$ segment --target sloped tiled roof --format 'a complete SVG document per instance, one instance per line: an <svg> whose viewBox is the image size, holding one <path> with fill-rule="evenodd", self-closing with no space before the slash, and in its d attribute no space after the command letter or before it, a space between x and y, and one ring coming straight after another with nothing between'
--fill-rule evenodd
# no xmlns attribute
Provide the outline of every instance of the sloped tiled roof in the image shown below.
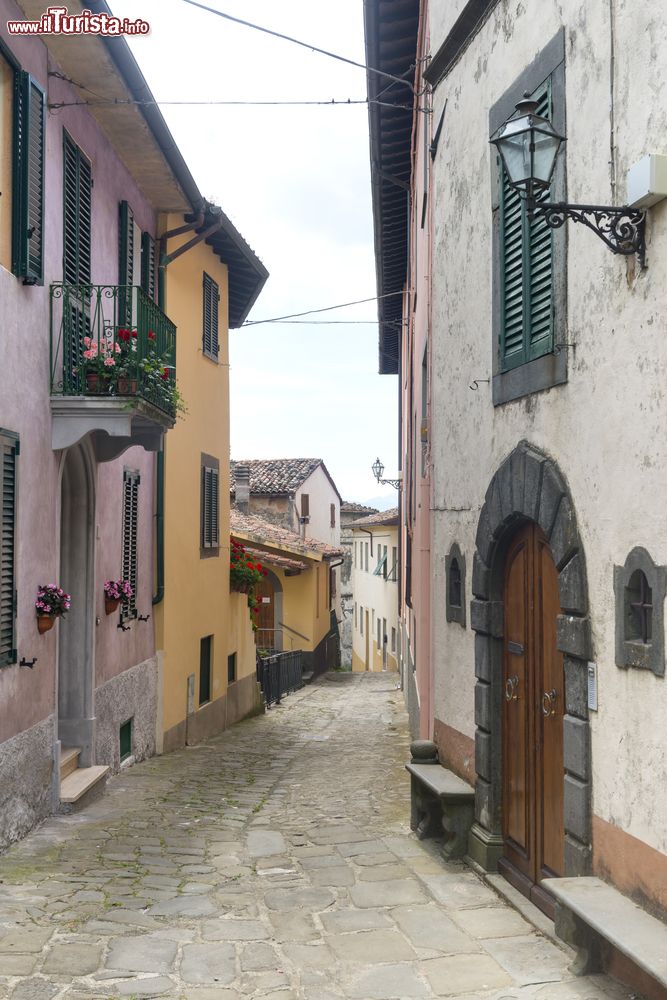
<svg viewBox="0 0 667 1000"><path fill-rule="evenodd" d="M278 554L256 549L248 546L244 546L246 552L253 557L267 564L276 566L282 569L297 570L303 570L309 568L306 562Z"/></svg>
<svg viewBox="0 0 667 1000"><path fill-rule="evenodd" d="M322 459L318 458L287 458L289 459L245 460L234 460L230 462L231 476L231 492L234 493L235 468L240 465L247 466L249 470L251 495L286 495L295 493L319 465L339 497L341 497Z"/></svg>
<svg viewBox="0 0 667 1000"><path fill-rule="evenodd" d="M365 517L361 518L350 523L349 528L353 530L358 527L382 526L383 525L389 526L398 525L398 508L393 508Z"/></svg>
<svg viewBox="0 0 667 1000"><path fill-rule="evenodd" d="M353 513L372 514L378 512L377 508L354 502L344 501L341 505L341 513Z"/></svg>
<svg viewBox="0 0 667 1000"><path fill-rule="evenodd" d="M233 536L267 546L306 556L318 561L343 555L343 550L311 538L304 538L292 531L269 521L255 514L244 513L233 507L230 513L230 529Z"/></svg>

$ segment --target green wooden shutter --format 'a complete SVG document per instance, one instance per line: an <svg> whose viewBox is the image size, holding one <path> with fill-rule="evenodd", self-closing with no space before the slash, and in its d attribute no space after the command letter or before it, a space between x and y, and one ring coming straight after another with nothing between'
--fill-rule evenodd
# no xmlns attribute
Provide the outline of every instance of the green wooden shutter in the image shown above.
<svg viewBox="0 0 667 1000"><path fill-rule="evenodd" d="M501 370L511 369L550 352L553 348L553 316L552 231L539 215L529 221L524 202L510 184L503 168L500 195L500 307L501 313L500 332ZM537 114L552 117L550 80L546 80L533 96L538 102ZM551 193L547 191L542 193L539 200L549 200Z"/></svg>
<svg viewBox="0 0 667 1000"><path fill-rule="evenodd" d="M132 322L132 293L134 266L134 218L132 210L127 201L120 201L119 206L119 262L118 281L120 287L118 301L118 321L120 325L129 326Z"/></svg>
<svg viewBox="0 0 667 1000"><path fill-rule="evenodd" d="M34 284L43 282L44 166L45 97L42 87L25 71L16 71L14 81L14 153L13 176L13 270L16 275L23 277L25 284Z"/></svg>
<svg viewBox="0 0 667 1000"><path fill-rule="evenodd" d="M76 144L64 132L64 228L63 251L63 279L65 283L73 285L90 284L91 272L91 213L92 173L90 163Z"/></svg>
<svg viewBox="0 0 667 1000"><path fill-rule="evenodd" d="M156 297L156 243L152 236L147 232L143 232L141 246L141 286L143 290L150 299L155 301Z"/></svg>
<svg viewBox="0 0 667 1000"><path fill-rule="evenodd" d="M16 616L16 596L15 573L17 488L17 457L19 453L19 442L16 436L7 432L0 432L0 479L2 487L2 506L0 515L0 666L15 663L17 659L15 622Z"/></svg>
<svg viewBox="0 0 667 1000"><path fill-rule="evenodd" d="M529 241L527 286L528 290L527 317L528 321L527 352L530 360L550 352L553 348L553 230L546 225L543 217L536 215L529 223L527 219ZM550 80L534 95L538 102L537 115L552 118L552 108ZM546 201L551 199L551 191L545 191L539 196L538 201Z"/></svg>
<svg viewBox="0 0 667 1000"><path fill-rule="evenodd" d="M202 465L201 498L201 548L219 548L219 470Z"/></svg>
<svg viewBox="0 0 667 1000"><path fill-rule="evenodd" d="M203 274L203 353L217 361L219 350L218 321L219 286L208 274Z"/></svg>
<svg viewBox="0 0 667 1000"><path fill-rule="evenodd" d="M217 548L219 545L219 473L217 469L211 469L211 525L210 529L211 547Z"/></svg>
<svg viewBox="0 0 667 1000"><path fill-rule="evenodd" d="M134 595L121 604L121 621L137 618L138 549L137 548L138 520L138 497L140 481L140 476L138 472L125 469L123 477L123 511L122 534L122 578L130 581Z"/></svg>

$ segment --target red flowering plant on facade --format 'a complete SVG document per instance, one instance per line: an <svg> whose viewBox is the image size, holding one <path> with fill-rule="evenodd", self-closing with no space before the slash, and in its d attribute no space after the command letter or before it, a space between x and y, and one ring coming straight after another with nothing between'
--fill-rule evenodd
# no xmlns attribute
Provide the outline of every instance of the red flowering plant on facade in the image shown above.
<svg viewBox="0 0 667 1000"><path fill-rule="evenodd" d="M230 538L230 586L233 590L253 595L255 586L269 573L261 563L255 561L242 544Z"/></svg>

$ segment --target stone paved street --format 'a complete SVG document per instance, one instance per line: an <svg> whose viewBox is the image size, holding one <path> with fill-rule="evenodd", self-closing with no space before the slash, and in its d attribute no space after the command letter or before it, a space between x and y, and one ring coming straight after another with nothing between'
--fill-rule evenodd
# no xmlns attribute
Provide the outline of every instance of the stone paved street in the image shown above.
<svg viewBox="0 0 667 1000"><path fill-rule="evenodd" d="M571 956L538 933L463 865L443 865L432 842L418 843L408 827L407 728L401 693L395 689L395 675L335 674L292 696L264 716L244 722L208 743L134 766L110 781L104 798L81 813L51 820L0 859L0 1000L81 1000L165 996L179 1000L232 1000L257 996L269 1000L375 1000L437 997L562 1000L621 1000L629 994L604 976L573 980L567 970Z"/></svg>

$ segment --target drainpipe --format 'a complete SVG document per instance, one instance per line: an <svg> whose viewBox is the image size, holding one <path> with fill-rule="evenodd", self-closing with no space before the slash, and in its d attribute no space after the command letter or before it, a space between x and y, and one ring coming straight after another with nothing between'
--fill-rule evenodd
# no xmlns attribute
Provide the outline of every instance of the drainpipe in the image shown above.
<svg viewBox="0 0 667 1000"><path fill-rule="evenodd" d="M158 306L164 313L166 289L166 268L169 263L220 229L224 223L221 218L169 256L166 252L168 238L195 230L203 224L206 206L204 206L194 221L166 232L161 236L158 272ZM161 603L164 598L164 508L165 482L165 452L166 442L163 441L162 450L157 454L156 477L156 591L152 598L153 606Z"/></svg>
<svg viewBox="0 0 667 1000"><path fill-rule="evenodd" d="M352 521L352 526L354 530L358 530L363 532L369 534L371 540L370 543L370 554L373 558L373 533L370 529L366 529L362 527L357 527Z"/></svg>
<svg viewBox="0 0 667 1000"><path fill-rule="evenodd" d="M165 452L166 442L163 437L162 448L157 454L156 477L156 591L152 598L152 605L160 604L164 598L164 497L165 475ZM165 268L161 265L158 270L158 307L164 312L165 298Z"/></svg>

